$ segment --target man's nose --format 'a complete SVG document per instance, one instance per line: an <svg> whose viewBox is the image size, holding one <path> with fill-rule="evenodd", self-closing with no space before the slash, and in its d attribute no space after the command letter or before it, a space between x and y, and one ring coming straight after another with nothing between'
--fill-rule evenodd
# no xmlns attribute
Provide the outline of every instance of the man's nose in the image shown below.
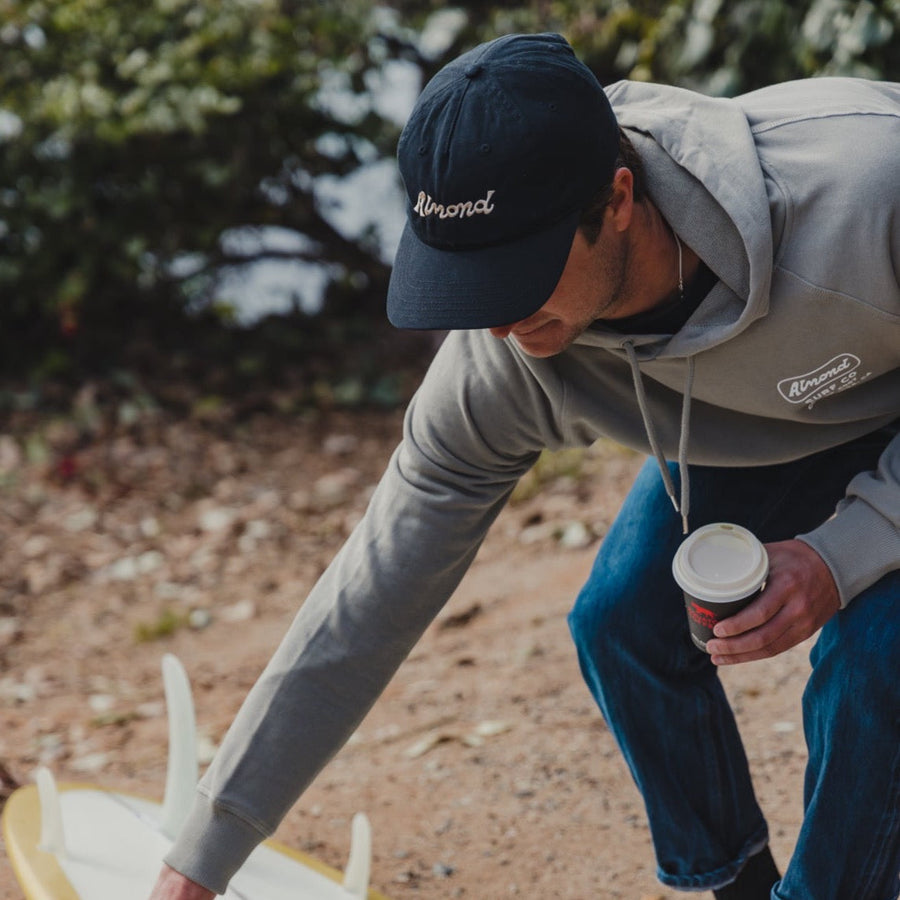
<svg viewBox="0 0 900 900"><path fill-rule="evenodd" d="M509 336L515 324L516 323L510 323L512 324L501 326L493 327L489 329L493 337L500 339L504 339Z"/></svg>

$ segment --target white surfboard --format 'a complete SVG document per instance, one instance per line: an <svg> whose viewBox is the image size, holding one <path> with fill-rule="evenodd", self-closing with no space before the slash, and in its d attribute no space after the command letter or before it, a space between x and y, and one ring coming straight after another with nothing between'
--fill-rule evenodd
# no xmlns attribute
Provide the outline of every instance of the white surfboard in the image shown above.
<svg viewBox="0 0 900 900"><path fill-rule="evenodd" d="M188 811L197 777L195 724L190 689L184 669L175 657L167 654L162 663L169 717L170 750L164 803L83 784L56 784L48 769L38 770L36 784L17 789L7 801L2 818L3 834L11 864L27 900L138 900L149 895L164 859ZM371 834L367 818L359 812L353 819L350 857L344 874L309 856L270 840L258 847L233 878L225 897L234 900L388 900L368 886L371 855Z"/></svg>

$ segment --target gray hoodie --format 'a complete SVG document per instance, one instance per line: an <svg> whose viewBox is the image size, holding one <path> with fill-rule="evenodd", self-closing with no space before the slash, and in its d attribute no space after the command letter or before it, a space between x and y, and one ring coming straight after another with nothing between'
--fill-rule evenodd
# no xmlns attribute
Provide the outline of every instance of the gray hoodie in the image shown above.
<svg viewBox="0 0 900 900"><path fill-rule="evenodd" d="M618 83L608 90L614 109L645 161L651 197L670 224L720 280L678 334L628 336L600 327L589 329L566 352L547 360L534 359L486 332L454 332L445 340L407 413L403 437L363 519L303 605L289 632L250 694L198 789L195 804L167 860L177 871L220 892L255 844L269 835L325 763L344 744L467 570L486 532L517 483L543 449L586 445L602 436L685 464L762 465L795 459L873 431L900 418L900 85L846 79L817 79L767 88L736 99L715 99L656 84ZM835 516L802 538L822 556L835 577L843 604L900 564L900 436L884 452L877 471L855 476ZM688 516L689 487L683 478L682 512Z"/></svg>

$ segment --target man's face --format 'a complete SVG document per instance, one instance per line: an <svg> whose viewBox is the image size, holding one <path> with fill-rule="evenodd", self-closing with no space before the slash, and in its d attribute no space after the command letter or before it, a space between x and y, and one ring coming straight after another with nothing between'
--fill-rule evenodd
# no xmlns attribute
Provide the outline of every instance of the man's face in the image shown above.
<svg viewBox="0 0 900 900"><path fill-rule="evenodd" d="M527 318L510 325L491 328L491 333L499 339L511 337L526 354L541 358L553 356L563 351L598 318L624 314L621 308L628 296L629 247L622 235L605 226L594 243L590 243L579 230L574 238L564 271L552 295L540 309Z"/></svg>

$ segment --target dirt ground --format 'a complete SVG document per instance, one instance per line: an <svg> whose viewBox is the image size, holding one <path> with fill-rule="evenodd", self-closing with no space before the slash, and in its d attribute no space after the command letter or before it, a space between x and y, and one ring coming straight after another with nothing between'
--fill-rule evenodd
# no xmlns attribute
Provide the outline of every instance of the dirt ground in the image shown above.
<svg viewBox="0 0 900 900"><path fill-rule="evenodd" d="M400 414L329 414L237 420L217 409L176 420L153 411L121 410L115 426L99 421L88 394L72 417L0 434L0 759L9 783L30 781L37 766L48 765L59 780L86 781L162 799L168 738L159 661L169 651L181 658L192 682L204 766L303 597L361 514L400 432ZM288 815L277 837L341 869L346 861L353 812L366 811L373 827L372 885L394 900L529 898L672 900L678 895L658 884L643 808L628 772L578 673L564 618L641 459L615 446L601 444L586 453L547 458L500 517L462 587L423 638L359 730ZM729 669L722 674L735 706L779 863L786 862L798 829L805 753L799 710L808 646L773 660ZM22 897L5 856L0 861L0 899Z"/></svg>

